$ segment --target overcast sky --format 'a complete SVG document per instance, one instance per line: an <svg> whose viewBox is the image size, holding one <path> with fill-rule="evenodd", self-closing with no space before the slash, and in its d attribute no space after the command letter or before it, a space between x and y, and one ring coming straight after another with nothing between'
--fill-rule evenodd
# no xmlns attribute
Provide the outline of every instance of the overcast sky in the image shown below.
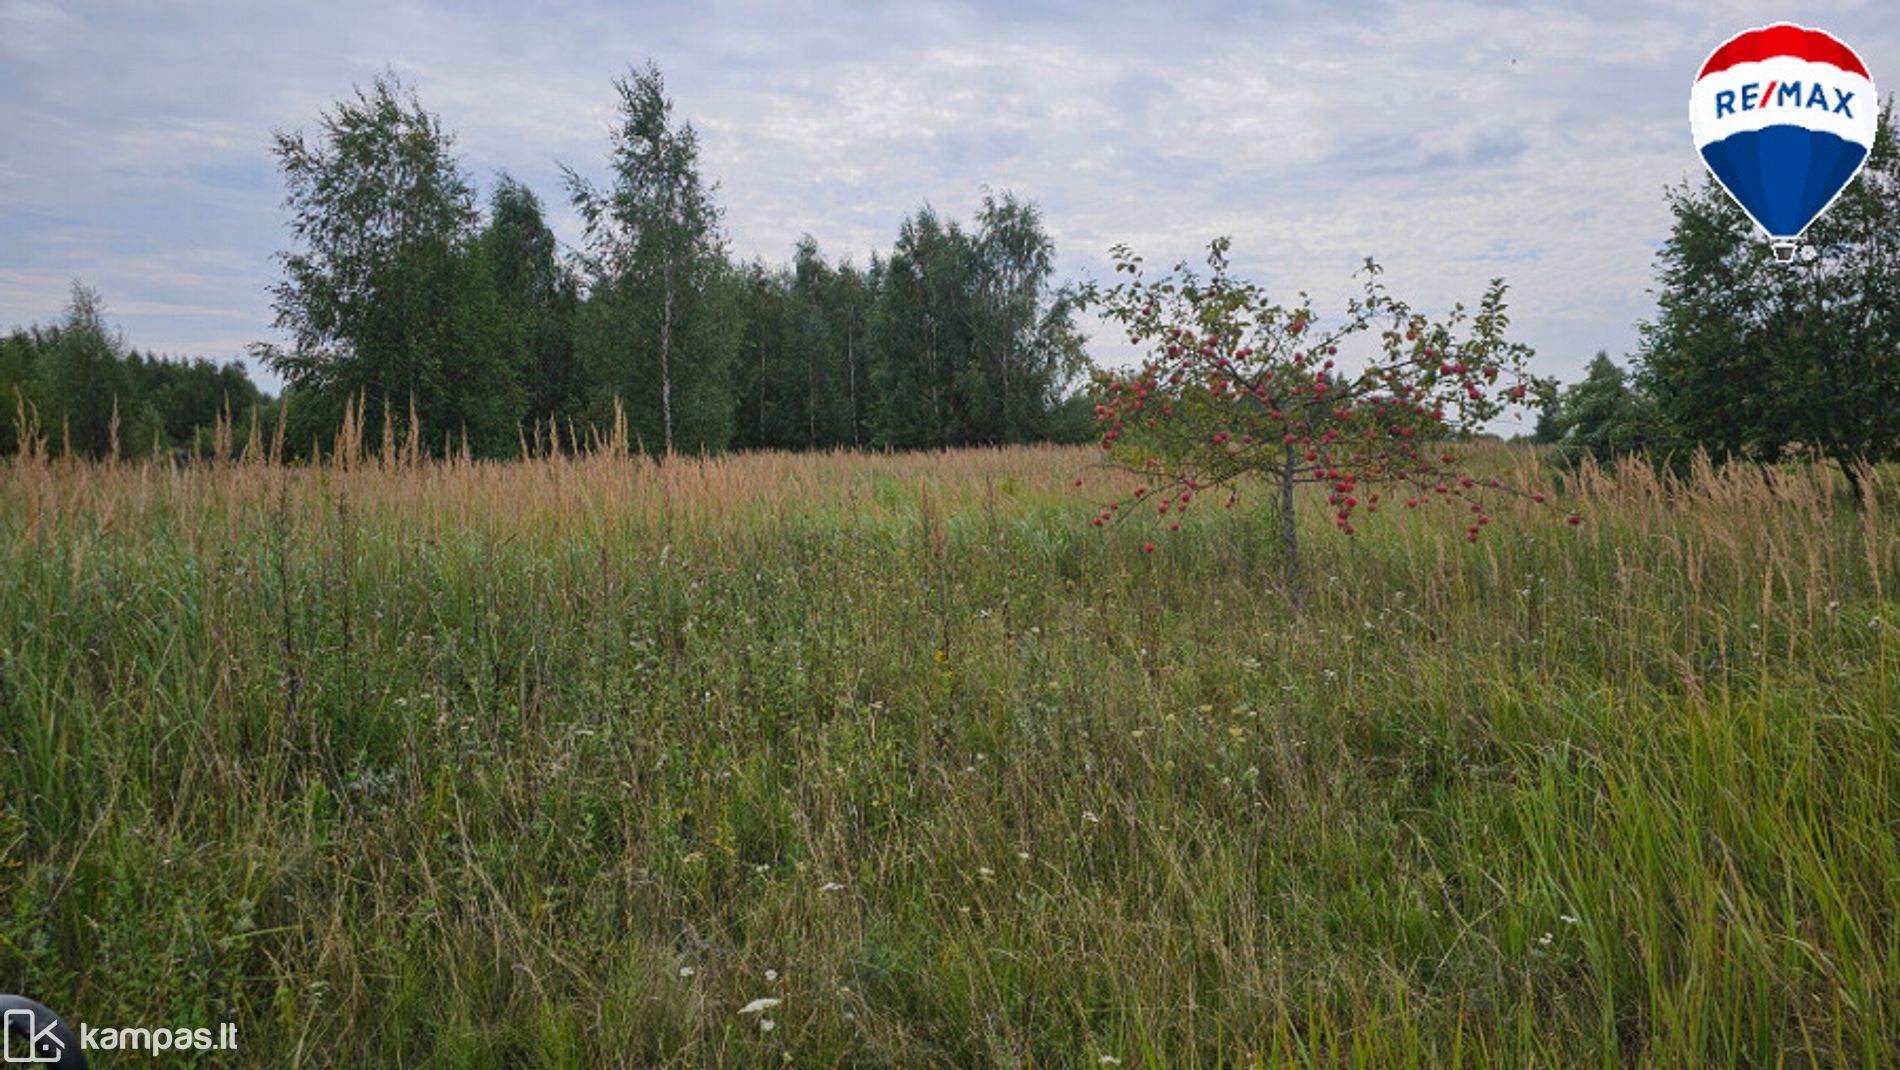
<svg viewBox="0 0 1900 1070"><path fill-rule="evenodd" d="M1703 171L1690 141L1687 104L1692 75L1714 45L1740 29L1788 18L1833 31L1858 50L1883 92L1900 87L1900 22L1891 0L1808 5L1696 2L1523 6L1469 2L1196 5L1000 2L916 6L772 3L563 4L505 3L77 3L0 0L0 327L56 319L75 277L103 291L110 317L141 350L227 359L271 334L267 288L287 239L269 140L273 128L311 128L318 113L386 68L402 76L457 135L456 152L484 192L504 169L540 192L564 241L579 236L557 178L560 163L602 177L614 77L651 57L662 68L680 114L700 129L704 167L719 184L734 252L784 262L802 232L860 263L892 242L900 217L924 202L967 218L987 185L1039 203L1068 278L1107 277L1106 249L1127 241L1154 264L1196 254L1213 235L1232 234L1238 261L1279 294L1309 290L1336 309L1364 256L1380 259L1393 292L1423 306L1475 299L1492 275L1510 280L1518 335L1538 348L1540 371L1570 380L1599 347L1623 357L1650 309L1654 254L1668 227L1664 188ZM1095 331L1099 354L1114 363L1113 331Z"/></svg>

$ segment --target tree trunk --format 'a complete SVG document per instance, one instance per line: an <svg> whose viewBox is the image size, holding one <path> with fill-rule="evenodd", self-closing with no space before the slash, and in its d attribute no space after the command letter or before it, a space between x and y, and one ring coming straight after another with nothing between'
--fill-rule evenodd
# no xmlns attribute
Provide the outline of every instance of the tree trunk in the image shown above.
<svg viewBox="0 0 1900 1070"><path fill-rule="evenodd" d="M930 445L934 448L941 448L944 444L942 413L939 393L936 354L936 326L933 320L928 323L928 342L926 350L927 375L930 381L930 389L932 413L933 440Z"/></svg>
<svg viewBox="0 0 1900 1070"><path fill-rule="evenodd" d="M1869 503L1865 496L1866 490L1863 477L1863 472L1859 458L1842 450L1834 458L1848 484L1853 506L1857 511L1864 510Z"/></svg>
<svg viewBox="0 0 1900 1070"><path fill-rule="evenodd" d="M664 454L670 458L674 451L672 406L671 402L672 386L670 375L670 344L674 296L671 265L669 261L665 269L660 345L662 382L661 386L664 433Z"/></svg>
<svg viewBox="0 0 1900 1070"><path fill-rule="evenodd" d="M1281 481L1281 501L1284 581L1295 609L1302 608L1303 598L1298 559L1298 538L1294 498L1296 467L1296 458L1293 444L1289 441L1285 446L1285 457Z"/></svg>
<svg viewBox="0 0 1900 1070"><path fill-rule="evenodd" d="M859 446L859 423L852 327L848 325L846 330L847 338L847 361L850 386L850 400L852 431L852 444L855 449Z"/></svg>

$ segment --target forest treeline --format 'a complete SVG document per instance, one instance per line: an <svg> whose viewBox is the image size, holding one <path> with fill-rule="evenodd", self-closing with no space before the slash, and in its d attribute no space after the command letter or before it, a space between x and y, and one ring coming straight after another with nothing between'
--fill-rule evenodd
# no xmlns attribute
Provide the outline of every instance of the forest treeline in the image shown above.
<svg viewBox="0 0 1900 1070"><path fill-rule="evenodd" d="M1640 344L1622 365L1599 351L1580 380L1548 398L1534 435L1560 464L1638 456L1680 467L1696 456L1767 463L1792 455L1817 455L1836 462L1858 489L1862 463L1900 460L1900 141L1896 141L1894 98L1881 104L1879 133L1863 169L1826 212L1802 234L1803 251L1794 264L1778 261L1759 229L1711 177L1670 189L1671 232L1657 254L1656 311L1639 326Z"/></svg>
<svg viewBox="0 0 1900 1070"><path fill-rule="evenodd" d="M453 136L395 76L380 77L321 115L313 132L277 131L272 148L285 183L290 242L270 294L282 342L254 344L250 355L285 383L280 397L266 397L237 362L166 360L136 351L107 326L101 295L77 283L62 322L13 330L0 347L0 393L14 413L0 432L0 453L20 449L22 428L35 428L49 450L94 455L206 450L219 414L283 425L290 452L326 448L350 410L361 414L361 432L380 439L386 412L398 441L420 426L423 452L467 449L476 456L513 456L526 443L583 440L624 410L629 441L648 452L768 448L925 448L1086 438L1093 425L1088 402L1070 390L1086 367L1073 293L1055 282L1054 245L1035 205L1006 192L986 193L972 220L948 220L926 205L900 221L894 245L862 266L830 257L807 235L786 265L735 259L724 235L716 185L702 173L696 130L676 116L659 70L650 64L613 83L618 109L601 172L566 164L560 193L584 223L577 249L556 242L542 197L504 172L483 197L453 154Z"/></svg>
<svg viewBox="0 0 1900 1070"><path fill-rule="evenodd" d="M660 72L650 64L612 83L618 107L601 163L563 166L560 197L583 224L575 248L557 243L542 197L504 172L483 195L452 153L454 137L393 75L376 79L320 115L312 132L276 132L271 146L284 182L289 241L270 295L281 342L252 345L250 356L282 379L282 394L267 398L238 362L172 361L135 350L107 326L101 296L78 283L61 322L16 329L0 342L0 455L21 450L23 429L48 453L202 453L232 439L212 431L219 419L278 428L293 456L329 446L353 411L352 433L395 442L428 455L455 449L490 458L575 444L618 425L631 446L652 453L734 449L919 448L1090 439L1095 430L1076 291L1056 282L1053 242L1035 206L1006 192L986 194L971 220L946 219L926 204L899 222L894 243L862 266L830 257L807 235L782 265L735 258L724 234L717 187L702 172L695 128L675 115ZM1669 190L1672 230L1657 256L1657 308L1623 367L1601 353L1582 381L1549 396L1534 435L1560 464L1635 455L1678 464L1698 454L1762 462L1807 449L1851 467L1900 456L1900 164L1889 97L1866 169L1803 237L1808 255L1794 266L1776 261L1750 221L1712 179Z"/></svg>
<svg viewBox="0 0 1900 1070"><path fill-rule="evenodd" d="M233 416L276 405L254 384L241 363L169 359L134 349L107 327L99 294L77 284L62 320L55 324L14 329L0 343L0 456L20 450L22 430L37 427L51 453L68 449L91 456L104 456L118 440L123 456L142 456L157 451L191 451L207 448L219 417L228 411Z"/></svg>

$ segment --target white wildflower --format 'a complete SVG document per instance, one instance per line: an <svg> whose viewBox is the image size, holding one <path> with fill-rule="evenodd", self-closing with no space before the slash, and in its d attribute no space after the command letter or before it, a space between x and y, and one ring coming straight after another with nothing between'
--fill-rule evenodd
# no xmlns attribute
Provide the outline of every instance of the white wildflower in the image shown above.
<svg viewBox="0 0 1900 1070"><path fill-rule="evenodd" d="M779 978L779 973L774 969L767 969L764 973L765 980L768 982L774 982Z"/></svg>
<svg viewBox="0 0 1900 1070"><path fill-rule="evenodd" d="M742 1015L759 1013L781 1004L781 999L769 997L764 997L753 1000L740 1009L737 1013Z"/></svg>

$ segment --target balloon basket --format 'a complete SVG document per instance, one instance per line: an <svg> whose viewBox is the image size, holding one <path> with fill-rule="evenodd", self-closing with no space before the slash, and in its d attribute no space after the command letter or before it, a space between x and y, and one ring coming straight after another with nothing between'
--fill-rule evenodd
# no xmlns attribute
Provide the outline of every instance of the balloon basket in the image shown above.
<svg viewBox="0 0 1900 1070"><path fill-rule="evenodd" d="M1777 261L1783 263L1794 263L1800 245L1797 239L1776 239L1771 242L1773 252Z"/></svg>

